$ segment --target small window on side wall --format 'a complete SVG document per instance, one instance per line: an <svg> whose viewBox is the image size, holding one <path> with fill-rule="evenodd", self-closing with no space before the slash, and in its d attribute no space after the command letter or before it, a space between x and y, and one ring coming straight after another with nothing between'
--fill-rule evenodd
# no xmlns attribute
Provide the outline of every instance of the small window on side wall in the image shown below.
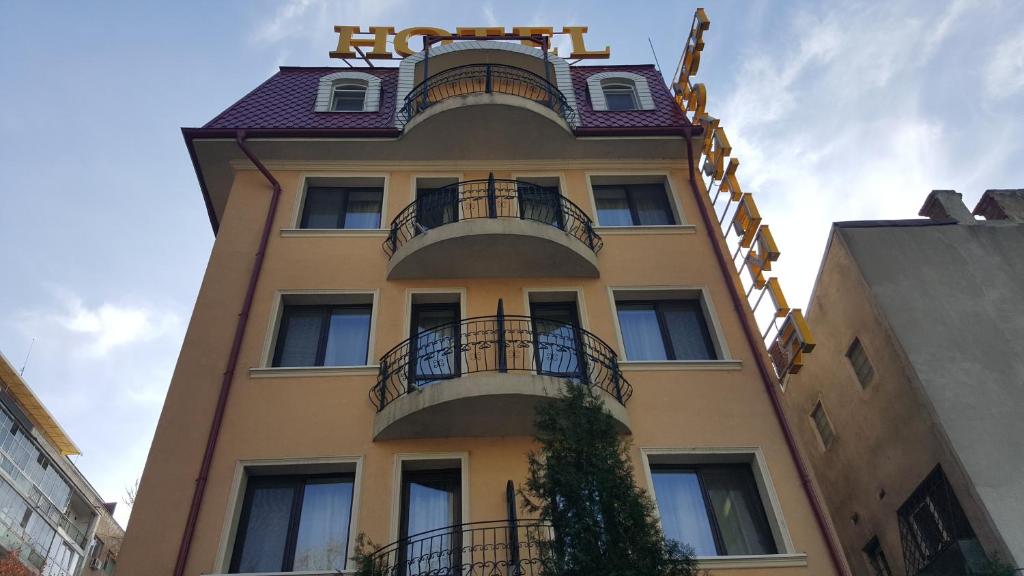
<svg viewBox="0 0 1024 576"><path fill-rule="evenodd" d="M873 366L859 339L855 338L849 347L846 355L853 369L862 388L866 388L873 380L875 373Z"/></svg>
<svg viewBox="0 0 1024 576"><path fill-rule="evenodd" d="M335 85L332 92L331 101L331 111L338 112L360 112L364 111L367 91L367 87L366 83L355 81L347 81Z"/></svg>
<svg viewBox="0 0 1024 576"><path fill-rule="evenodd" d="M864 556L871 571L871 576L892 576L892 572L889 565L883 550L877 537L873 537L863 549Z"/></svg>
<svg viewBox="0 0 1024 576"><path fill-rule="evenodd" d="M823 447L827 450L832 444L835 437L834 429L821 401L819 399L811 413L811 417Z"/></svg>
<svg viewBox="0 0 1024 576"><path fill-rule="evenodd" d="M605 99L608 111L627 111L639 109L639 100L634 82L624 79L610 79L602 82L601 86Z"/></svg>

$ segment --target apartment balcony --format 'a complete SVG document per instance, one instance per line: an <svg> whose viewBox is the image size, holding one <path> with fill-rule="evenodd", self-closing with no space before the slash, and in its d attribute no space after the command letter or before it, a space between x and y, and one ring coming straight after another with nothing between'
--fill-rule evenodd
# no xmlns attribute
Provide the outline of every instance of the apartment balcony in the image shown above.
<svg viewBox="0 0 1024 576"><path fill-rule="evenodd" d="M372 565L372 574L382 576L478 574L492 576L538 576L543 573L541 562L543 550L552 541L553 530L550 524L536 520L514 519L461 524L419 533L397 541L376 551L369 559Z"/></svg>
<svg viewBox="0 0 1024 576"><path fill-rule="evenodd" d="M479 436L524 436L532 434L536 404L559 395L565 385L588 386L600 397L624 434L630 431L625 405L632 393L632 388L622 375L615 352L598 337L574 325L526 316L504 315L499 304L498 315L469 318L424 331L396 346L381 358L377 384L368 393L377 411L374 423L374 440L406 438Z"/></svg>
<svg viewBox="0 0 1024 576"><path fill-rule="evenodd" d="M579 207L552 188L515 180L491 178L460 182L420 193L416 201L407 206L392 221L389 235L382 248L389 257L388 278L536 277L541 276L598 277L597 255L603 244L590 219Z"/></svg>
<svg viewBox="0 0 1024 576"><path fill-rule="evenodd" d="M446 69L430 76L412 88L398 113L398 119L407 130L424 121L427 117L458 109L481 105L525 108L562 125L567 131L577 124L577 114L561 91L545 77L521 67L503 64L488 63L457 66Z"/></svg>

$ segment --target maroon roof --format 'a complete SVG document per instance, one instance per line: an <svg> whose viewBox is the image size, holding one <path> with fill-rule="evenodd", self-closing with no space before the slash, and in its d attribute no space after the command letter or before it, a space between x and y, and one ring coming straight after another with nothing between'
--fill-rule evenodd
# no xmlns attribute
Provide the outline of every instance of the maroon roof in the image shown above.
<svg viewBox="0 0 1024 576"><path fill-rule="evenodd" d="M320 76L348 68L326 67L281 67L278 72L205 125L203 129L292 130L374 130L394 128L396 90L398 68L360 68L359 71L379 76L382 81L379 111L375 113L314 112ZM677 129L689 125L681 111L677 108L659 72L651 65L634 65L630 66L578 66L570 68L580 121L580 133L590 133L603 130L622 130ZM593 111L585 81L591 74L614 70L627 71L647 77L657 109L646 111L608 112Z"/></svg>

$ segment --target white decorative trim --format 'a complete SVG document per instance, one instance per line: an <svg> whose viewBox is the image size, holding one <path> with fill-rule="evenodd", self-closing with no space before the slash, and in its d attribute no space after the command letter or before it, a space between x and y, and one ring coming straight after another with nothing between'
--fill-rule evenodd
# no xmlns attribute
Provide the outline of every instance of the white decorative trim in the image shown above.
<svg viewBox="0 0 1024 576"><path fill-rule="evenodd" d="M595 111L608 111L607 104L602 85L605 80L617 79L624 80L634 85L638 99L639 110L652 110L656 108L647 79L641 75L624 71L608 71L593 74L587 78L587 83L592 106Z"/></svg>
<svg viewBox="0 0 1024 576"><path fill-rule="evenodd" d="M304 367L277 367L249 368L249 377L254 378L302 377L358 376L377 375L379 371L379 365L364 365L360 366Z"/></svg>
<svg viewBox="0 0 1024 576"><path fill-rule="evenodd" d="M356 71L340 71L320 77L315 107L315 112L331 112L331 100L334 86L347 80L354 80L365 84L367 88L362 112L377 112L379 108L381 91L381 78L367 73Z"/></svg>
<svg viewBox="0 0 1024 576"><path fill-rule="evenodd" d="M462 41L431 48L431 57L464 50L497 50L524 54L543 60L544 56L543 50L519 44L495 41ZM404 59L400 65L397 88L395 123L396 127L403 128L404 124L399 113L404 104L405 99L415 86L415 75L416 65L425 59L425 51L421 51ZM548 61L554 70L555 78L554 84L563 95L571 109L578 110L568 62L558 56L548 53Z"/></svg>
<svg viewBox="0 0 1024 576"><path fill-rule="evenodd" d="M392 502L390 518L390 537L389 541L394 542L399 539L400 525L402 480L405 462L441 461L459 461L461 482L460 483L461 522L464 524L470 522L470 505L469 452L457 452L434 453L430 452L416 453L395 453L392 493Z"/></svg>
<svg viewBox="0 0 1024 576"><path fill-rule="evenodd" d="M364 237L385 238L390 234L389 230L381 229L315 229L287 228L280 230L280 236L285 237Z"/></svg>
<svg viewBox="0 0 1024 576"><path fill-rule="evenodd" d="M738 360L669 360L663 361L621 360L618 364L622 370L642 371L707 370L742 370L742 362Z"/></svg>
<svg viewBox="0 0 1024 576"><path fill-rule="evenodd" d="M680 224L682 225L653 225L631 226L593 226L594 231L603 236L632 235L656 235L679 234L696 234L696 225Z"/></svg>

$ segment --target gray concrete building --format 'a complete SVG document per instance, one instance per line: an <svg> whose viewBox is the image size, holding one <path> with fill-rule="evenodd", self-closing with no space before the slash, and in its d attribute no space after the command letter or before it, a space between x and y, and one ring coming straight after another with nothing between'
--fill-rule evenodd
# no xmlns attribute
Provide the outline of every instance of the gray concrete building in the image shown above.
<svg viewBox="0 0 1024 576"><path fill-rule="evenodd" d="M812 466L855 575L962 575L993 561L1024 568L1024 190L988 190L971 214L956 191L932 191L921 210L923 219L834 223L808 308L807 318L818 344L802 371L785 382L783 397L789 419Z"/></svg>
<svg viewBox="0 0 1024 576"><path fill-rule="evenodd" d="M106 503L67 456L81 453L76 446L6 358L0 353L0 554L15 552L22 564L33 572L48 576L112 575L116 561L116 554L125 533L112 517L115 503Z"/></svg>

